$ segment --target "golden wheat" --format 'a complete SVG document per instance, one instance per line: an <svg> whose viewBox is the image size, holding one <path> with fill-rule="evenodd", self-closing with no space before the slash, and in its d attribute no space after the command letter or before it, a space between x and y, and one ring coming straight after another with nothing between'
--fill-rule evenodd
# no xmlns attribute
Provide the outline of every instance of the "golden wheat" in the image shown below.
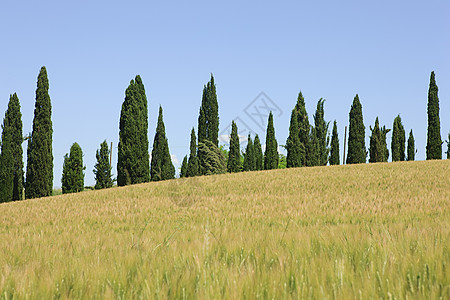
<svg viewBox="0 0 450 300"><path fill-rule="evenodd" d="M389 163L290 169L180 179L10 203L0 205L0 298L227 298L374 299L450 299L450 162L442 161Z"/></svg>

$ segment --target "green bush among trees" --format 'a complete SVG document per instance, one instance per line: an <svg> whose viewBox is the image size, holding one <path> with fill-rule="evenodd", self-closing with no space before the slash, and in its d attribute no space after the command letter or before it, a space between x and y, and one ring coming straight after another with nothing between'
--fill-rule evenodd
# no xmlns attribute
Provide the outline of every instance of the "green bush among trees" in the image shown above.
<svg viewBox="0 0 450 300"><path fill-rule="evenodd" d="M97 161L94 167L93 173L95 174L95 179L96 183L94 189L100 189L109 188L113 186L114 181L112 177L112 168L109 161L110 153L111 150L108 147L106 140L100 144L100 149L96 151L96 159Z"/></svg>
<svg viewBox="0 0 450 300"><path fill-rule="evenodd" d="M78 143L75 142L70 149L70 153L64 156L64 160L62 178L62 192L63 194L80 192L84 190L84 174L85 166L83 166L83 155L82 150Z"/></svg>

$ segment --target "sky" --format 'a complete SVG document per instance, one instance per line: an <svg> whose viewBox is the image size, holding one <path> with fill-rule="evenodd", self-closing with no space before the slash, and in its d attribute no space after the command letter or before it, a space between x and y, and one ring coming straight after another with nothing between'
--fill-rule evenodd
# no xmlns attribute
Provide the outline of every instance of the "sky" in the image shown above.
<svg viewBox="0 0 450 300"><path fill-rule="evenodd" d="M47 68L52 106L54 170L54 186L60 188L63 158L75 141L82 147L86 167L85 185L94 185L95 153L104 139L113 144L113 172L116 177L119 116L128 82L138 74L142 77L146 90L149 113L149 152L153 144L159 104L163 106L166 131L170 149L177 167L189 150L190 129L196 128L203 87L213 74L216 82L220 122L219 132L225 135L232 120L236 120L241 134L256 133L265 141L265 127L268 110L273 110L276 136L279 144L284 145L288 134L290 113L296 102L299 91L303 93L311 123L318 99L325 98L325 120L338 123L341 157L343 151L344 127L348 125L348 115L354 96L358 94L363 107L367 148L371 127L378 115L381 124L391 128L394 118L400 113L407 134L412 128L416 141L416 159L425 160L427 120L427 99L430 73L435 70L440 102L441 136L445 141L450 130L450 1L244 1L38 1L2 0L0 4L0 35L2 46L0 52L0 119L4 117L10 94L17 93L20 99L24 134L31 132L34 109L37 76L42 65ZM389 149L392 132L387 135ZM26 142L23 160L26 165Z"/></svg>

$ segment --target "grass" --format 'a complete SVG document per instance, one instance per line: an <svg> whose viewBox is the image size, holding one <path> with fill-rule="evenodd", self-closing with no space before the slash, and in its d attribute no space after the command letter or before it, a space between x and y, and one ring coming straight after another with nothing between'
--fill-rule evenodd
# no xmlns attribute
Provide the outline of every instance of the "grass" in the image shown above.
<svg viewBox="0 0 450 300"><path fill-rule="evenodd" d="M0 204L0 298L185 298L342 299L450 299L450 160L439 161L389 163L291 169L233 174L173 180L10 203Z"/></svg>

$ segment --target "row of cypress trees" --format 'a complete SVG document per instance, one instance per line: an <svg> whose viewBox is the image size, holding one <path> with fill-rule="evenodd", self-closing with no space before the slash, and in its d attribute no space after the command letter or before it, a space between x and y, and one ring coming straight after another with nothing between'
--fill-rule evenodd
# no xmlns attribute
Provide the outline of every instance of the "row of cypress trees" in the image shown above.
<svg viewBox="0 0 450 300"><path fill-rule="evenodd" d="M11 95L2 127L0 161L0 202L10 201L23 199L23 190L27 199L52 195L53 171L51 101L48 93L49 85L46 68L42 67L38 76L32 134L24 138L22 134L22 124L19 99L16 94ZM249 135L243 162L241 158L237 125L233 121L228 157L224 156L218 145L219 120L217 95L213 74L211 79L204 87L198 121L198 140L193 127L191 132L190 155L184 157L181 170L181 177L188 177L229 172L247 171L277 168L279 163L278 144L276 139L272 113L269 114L266 136L266 148L263 154L258 134L253 141ZM148 109L144 85L138 74L126 90L119 123L119 136L117 172L117 184L121 186L129 184L170 179L175 177L175 170L171 160L164 124L162 107L160 107L156 132L150 161L148 149ZM339 155L339 141L336 120L333 124L331 143L328 132L329 124L324 118L324 98L318 101L314 119L314 125L310 126L303 96L300 91L295 107L292 111L288 138L286 142L287 155L286 167L316 166L330 164L340 164ZM346 164L365 163L369 153L369 162L387 161L389 154L386 142L386 134L391 130L380 126L378 116L371 131L369 152L365 146L365 128L362 115L362 106L356 94L349 115L349 127L348 150ZM426 155L427 159L442 159L442 142L440 132L438 88L435 81L435 73L431 72L428 100L428 125ZM84 187L84 170L81 147L75 142L64 158L62 185L64 193L81 191ZM407 157L405 153L405 131L399 115L394 120L391 147L393 161L414 160L415 152L414 137L411 129L407 144ZM108 157L111 151L104 140L96 154L97 162L94 168L97 189L111 187L113 183ZM22 144L24 140L28 140L26 179L24 181ZM450 158L450 133L449 135L447 157Z"/></svg>

